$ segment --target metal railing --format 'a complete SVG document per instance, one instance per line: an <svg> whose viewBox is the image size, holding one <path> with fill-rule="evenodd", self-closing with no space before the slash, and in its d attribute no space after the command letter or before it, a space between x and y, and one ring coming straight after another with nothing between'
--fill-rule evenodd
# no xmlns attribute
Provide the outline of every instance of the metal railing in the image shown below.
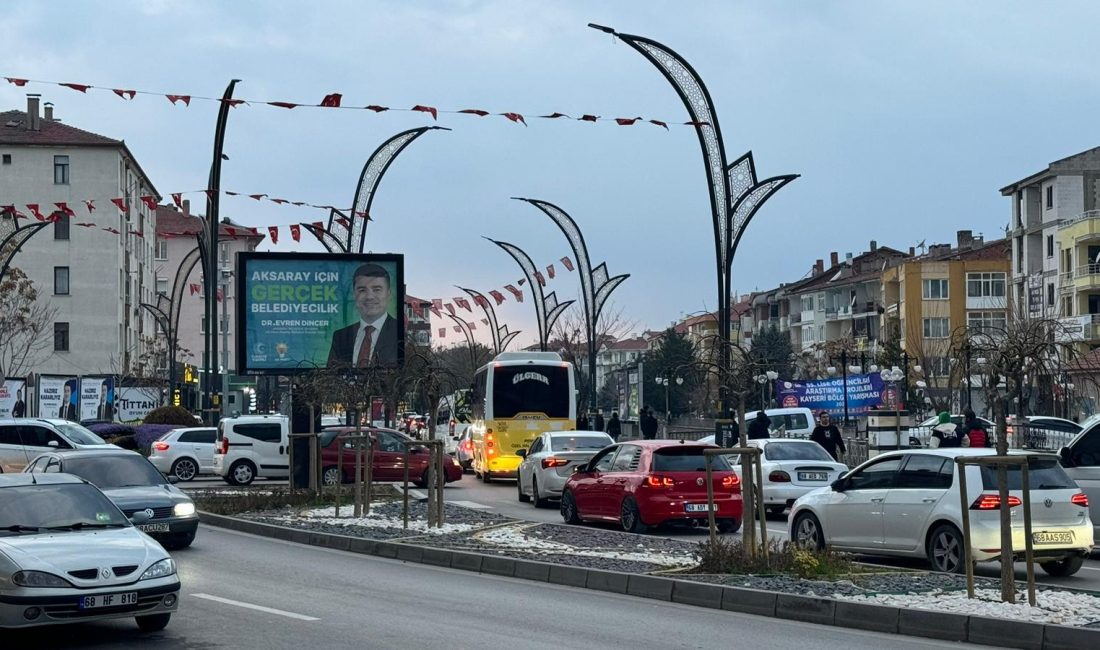
<svg viewBox="0 0 1100 650"><path fill-rule="evenodd" d="M1020 449L1056 453L1071 442L1078 433L1055 430L1038 425L1009 423L1007 431L1008 445L1010 449ZM905 446L908 438L908 446L915 448L928 448L932 437L933 427L911 427L903 432L901 446ZM987 447L995 447L995 438L990 430Z"/></svg>

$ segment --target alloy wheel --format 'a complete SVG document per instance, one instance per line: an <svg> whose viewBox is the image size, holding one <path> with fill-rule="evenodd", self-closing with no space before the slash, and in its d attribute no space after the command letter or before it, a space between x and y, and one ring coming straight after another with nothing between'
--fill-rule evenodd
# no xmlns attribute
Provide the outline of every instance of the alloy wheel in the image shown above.
<svg viewBox="0 0 1100 650"><path fill-rule="evenodd" d="M193 479L197 473L197 467L193 461L187 458L183 458L175 462L172 473L181 481L189 481Z"/></svg>
<svg viewBox="0 0 1100 650"><path fill-rule="evenodd" d="M958 538L953 531L945 527L938 530L934 536L932 547L932 563L936 570L952 573L957 571L962 562L962 549Z"/></svg>
<svg viewBox="0 0 1100 650"><path fill-rule="evenodd" d="M819 548L821 544L821 532L817 522L812 516L803 516L799 521L796 527L796 540L801 545L813 548Z"/></svg>

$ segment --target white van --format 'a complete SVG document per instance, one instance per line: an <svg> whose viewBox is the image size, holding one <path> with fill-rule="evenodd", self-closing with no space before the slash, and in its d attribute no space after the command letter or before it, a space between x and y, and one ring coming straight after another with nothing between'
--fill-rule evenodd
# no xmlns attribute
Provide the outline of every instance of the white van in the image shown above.
<svg viewBox="0 0 1100 650"><path fill-rule="evenodd" d="M767 409L765 413L771 421L769 428L773 438L809 439L816 424L813 413L810 409L803 407ZM758 410L746 411L746 428L757 416ZM715 438L713 434L698 441L702 443L713 444Z"/></svg>
<svg viewBox="0 0 1100 650"><path fill-rule="evenodd" d="M256 477L275 478L289 478L289 419L282 415L249 415L224 418L218 424L214 453L214 472L231 485L249 485Z"/></svg>

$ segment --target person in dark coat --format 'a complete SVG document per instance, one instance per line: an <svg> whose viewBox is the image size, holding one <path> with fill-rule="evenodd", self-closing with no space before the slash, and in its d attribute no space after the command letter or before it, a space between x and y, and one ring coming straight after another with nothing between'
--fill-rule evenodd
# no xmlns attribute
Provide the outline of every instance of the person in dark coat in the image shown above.
<svg viewBox="0 0 1100 650"><path fill-rule="evenodd" d="M22 391L20 388L17 392L17 396L12 411L12 418L18 418L25 417L26 411L26 405L22 395Z"/></svg>
<svg viewBox="0 0 1100 650"><path fill-rule="evenodd" d="M597 411L595 418L595 425L594 430L599 431L605 431L605 420L602 411Z"/></svg>
<svg viewBox="0 0 1100 650"><path fill-rule="evenodd" d="M839 461L838 449L841 454L846 451L843 439L837 426L831 423L829 413L823 410L819 415L819 422L811 434L810 439L824 448L835 460Z"/></svg>
<svg viewBox="0 0 1100 650"><path fill-rule="evenodd" d="M659 424L657 418L653 416L651 410L646 406L640 416L640 427L643 439L650 440L656 439Z"/></svg>
<svg viewBox="0 0 1100 650"><path fill-rule="evenodd" d="M589 422L587 414L582 412L578 417L577 422L577 430L581 431L585 431L589 430Z"/></svg>
<svg viewBox="0 0 1100 650"><path fill-rule="evenodd" d="M613 411L610 419L607 424L606 432L613 440L617 442L621 434L621 422L619 418L618 413Z"/></svg>
<svg viewBox="0 0 1100 650"><path fill-rule="evenodd" d="M760 410L748 426L748 439L765 439L770 438L770 426L771 422L764 411Z"/></svg>
<svg viewBox="0 0 1100 650"><path fill-rule="evenodd" d="M991 438L985 430L981 422L973 411L968 408L964 413L964 420L962 432L968 439L970 447L987 447L991 446Z"/></svg>

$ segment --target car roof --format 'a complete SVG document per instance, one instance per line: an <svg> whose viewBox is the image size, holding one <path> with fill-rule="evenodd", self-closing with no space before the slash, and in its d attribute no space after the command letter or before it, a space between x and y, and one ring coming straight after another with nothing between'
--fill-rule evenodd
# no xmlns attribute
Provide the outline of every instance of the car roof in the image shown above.
<svg viewBox="0 0 1100 650"><path fill-rule="evenodd" d="M700 443L696 441L668 440L629 440L622 443L635 445L649 449L657 449L674 446L711 447L715 445L708 443Z"/></svg>
<svg viewBox="0 0 1100 650"><path fill-rule="evenodd" d="M592 430L566 430L564 431L552 431L548 432L552 437L561 436L574 436L580 434L584 434L609 435L603 432Z"/></svg>
<svg viewBox="0 0 1100 650"><path fill-rule="evenodd" d="M86 483L85 480L70 474L58 473L37 473L33 474L27 473L15 473L13 474L0 474L0 488L22 486L40 484L73 484Z"/></svg>
<svg viewBox="0 0 1100 650"><path fill-rule="evenodd" d="M874 458L881 458L887 456L900 456L906 454L912 454L931 455L952 458L963 456L993 456L997 454L996 448L976 448L954 447L952 448L933 448L905 449L887 452ZM1022 450L1009 450L1009 455L1020 456L1056 457L1056 454Z"/></svg>
<svg viewBox="0 0 1100 650"><path fill-rule="evenodd" d="M143 457L139 452L125 449L109 445L100 445L94 448L55 450L47 452L41 455L60 455L66 458L81 457L128 456L134 456Z"/></svg>
<svg viewBox="0 0 1100 650"><path fill-rule="evenodd" d="M65 424L79 424L67 420L56 418L46 418L26 417L24 418L4 418L0 419L0 424L11 424L32 422L47 423L52 425Z"/></svg>

